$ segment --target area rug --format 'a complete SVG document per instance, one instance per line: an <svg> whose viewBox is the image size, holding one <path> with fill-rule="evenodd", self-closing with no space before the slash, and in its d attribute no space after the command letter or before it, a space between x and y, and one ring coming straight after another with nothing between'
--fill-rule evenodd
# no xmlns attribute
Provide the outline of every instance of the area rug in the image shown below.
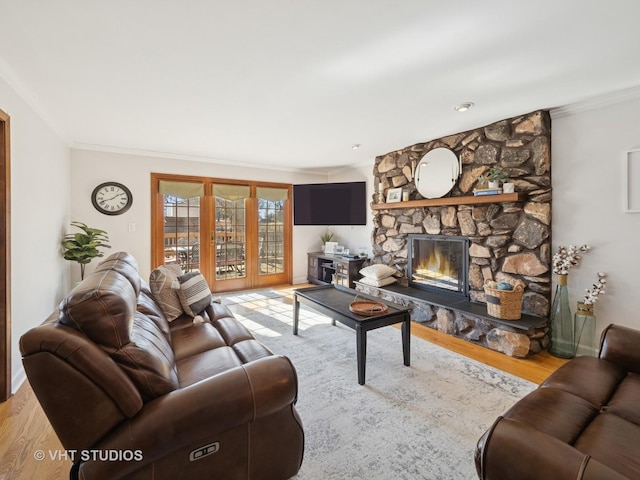
<svg viewBox="0 0 640 480"><path fill-rule="evenodd" d="M266 289L222 295L221 299L256 337L275 353L288 356L296 368L299 381L298 411L305 429L305 450L303 464L295 480L384 480L415 479L472 480L476 477L473 454L477 440L496 418L522 397L534 389L536 385L413 336L411 346L411 367L403 366L401 335L399 328L387 327L368 332L366 385L358 385L357 378L355 332L340 324L332 327L330 319L302 305L298 337L292 334L292 291Z"/></svg>

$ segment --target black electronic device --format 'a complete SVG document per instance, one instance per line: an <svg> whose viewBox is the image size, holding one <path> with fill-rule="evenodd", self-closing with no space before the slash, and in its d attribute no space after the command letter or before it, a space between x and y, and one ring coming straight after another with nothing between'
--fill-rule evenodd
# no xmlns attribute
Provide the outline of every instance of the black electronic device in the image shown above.
<svg viewBox="0 0 640 480"><path fill-rule="evenodd" d="M301 184L293 186L293 197L294 225L366 225L367 204L366 199L366 182L356 182L331 183L319 184Z"/></svg>

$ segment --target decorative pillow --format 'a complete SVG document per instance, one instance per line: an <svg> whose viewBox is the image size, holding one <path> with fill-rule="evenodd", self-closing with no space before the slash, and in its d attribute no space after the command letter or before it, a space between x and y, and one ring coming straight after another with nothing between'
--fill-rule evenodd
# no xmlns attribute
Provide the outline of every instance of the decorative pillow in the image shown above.
<svg viewBox="0 0 640 480"><path fill-rule="evenodd" d="M365 277L368 277L378 279L378 280L389 277L397 273L396 269L387 265L381 264L374 264L361 269L359 273Z"/></svg>
<svg viewBox="0 0 640 480"><path fill-rule="evenodd" d="M211 302L212 296L207 281L201 273L197 272L190 272L178 277L178 281L180 285L180 289L178 291L178 295L185 313L190 316L195 317L204 311Z"/></svg>
<svg viewBox="0 0 640 480"><path fill-rule="evenodd" d="M169 322L173 321L184 313L180 299L177 292L180 287L177 278L184 273L179 265L162 265L150 273L149 285L153 296L156 301Z"/></svg>
<svg viewBox="0 0 640 480"><path fill-rule="evenodd" d="M381 279L377 279L372 277L364 277L357 281L361 283L372 286L379 287L392 284L398 281L392 276Z"/></svg>

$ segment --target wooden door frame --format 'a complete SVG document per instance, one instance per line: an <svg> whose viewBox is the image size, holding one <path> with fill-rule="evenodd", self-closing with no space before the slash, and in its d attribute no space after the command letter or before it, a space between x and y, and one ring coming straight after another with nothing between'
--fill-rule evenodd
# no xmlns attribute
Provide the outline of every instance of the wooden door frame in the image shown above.
<svg viewBox="0 0 640 480"><path fill-rule="evenodd" d="M259 282L255 285L244 287L233 284L233 280L225 280L225 291L249 288L258 288L287 283L291 283L293 271L292 216L292 185L272 182L264 182L207 177L165 174L151 172L151 269L156 268L164 263L164 224L153 219L164 218L164 210L163 195L159 193L158 187L160 180L182 181L204 183L205 187L205 198L201 200L201 215L200 219L201 237L200 247L201 263L200 268L203 275L208 279L212 292L221 291L218 287L219 281L215 281L215 272L213 264L210 260L215 253L212 251L210 234L215 227L214 213L215 209L214 200L212 194L212 185L217 183L225 184L245 185L251 187L252 197L247 204L247 215L253 212L257 215L257 202L254 197L256 186L282 188L287 188L289 197L285 211L285 223L289 226L285 230L285 272L279 276L277 282L271 281ZM249 234L258 226L247 224L247 251L257 252L258 246ZM203 210L209 215L202 215ZM253 268L245 264L245 268Z"/></svg>
<svg viewBox="0 0 640 480"><path fill-rule="evenodd" d="M11 375L11 287L10 280L11 266L10 243L11 222L10 207L11 187L10 176L10 118L4 111L0 110L0 210L3 220L0 224L0 359L0 367L2 378L0 382L0 402L6 401L12 394Z"/></svg>

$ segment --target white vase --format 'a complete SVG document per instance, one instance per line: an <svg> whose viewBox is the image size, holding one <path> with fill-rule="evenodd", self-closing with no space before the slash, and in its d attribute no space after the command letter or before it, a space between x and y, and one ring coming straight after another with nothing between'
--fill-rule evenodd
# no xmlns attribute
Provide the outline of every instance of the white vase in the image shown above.
<svg viewBox="0 0 640 480"><path fill-rule="evenodd" d="M504 183L503 186L503 193L514 193L515 189L515 187L514 183Z"/></svg>

